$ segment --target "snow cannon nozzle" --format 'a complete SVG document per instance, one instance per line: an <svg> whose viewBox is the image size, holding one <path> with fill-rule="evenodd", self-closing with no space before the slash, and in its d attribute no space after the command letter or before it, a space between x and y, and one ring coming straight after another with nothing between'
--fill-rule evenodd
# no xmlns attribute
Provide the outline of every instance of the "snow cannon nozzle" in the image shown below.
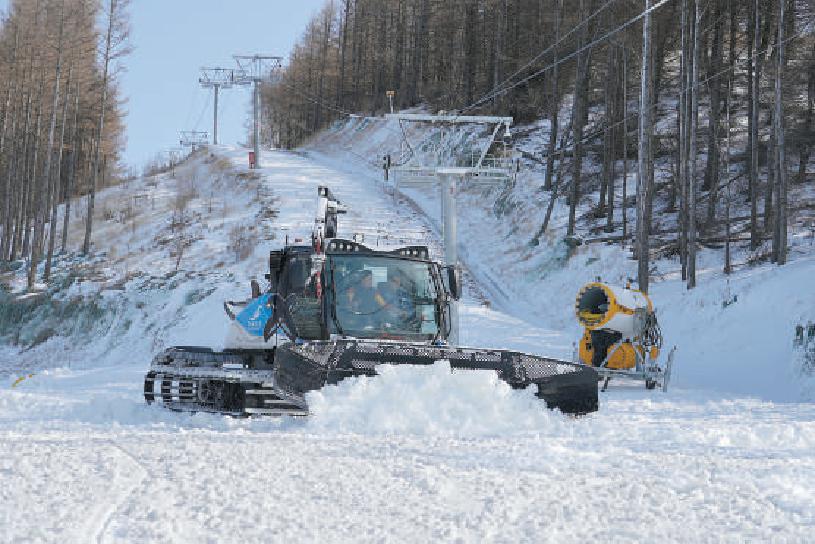
<svg viewBox="0 0 815 544"><path fill-rule="evenodd" d="M600 329L608 329L631 337L635 332L632 321L634 314L638 311L653 313L653 306L649 296L639 291L606 284L599 281L595 281L587 284L579 290L575 304L576 316L581 325L591 330Z"/></svg>

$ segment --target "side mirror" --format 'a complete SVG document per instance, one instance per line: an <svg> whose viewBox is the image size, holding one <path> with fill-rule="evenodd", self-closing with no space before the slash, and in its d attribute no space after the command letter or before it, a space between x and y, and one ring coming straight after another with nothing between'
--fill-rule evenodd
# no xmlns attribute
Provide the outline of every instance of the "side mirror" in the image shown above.
<svg viewBox="0 0 815 544"><path fill-rule="evenodd" d="M453 265L445 267L448 292L452 299L459 300L461 296L461 290L460 273L457 267Z"/></svg>
<svg viewBox="0 0 815 544"><path fill-rule="evenodd" d="M252 279L250 283L251 287L251 298L256 299L254 298L258 298L261 294L261 290L259 285L256 279Z"/></svg>

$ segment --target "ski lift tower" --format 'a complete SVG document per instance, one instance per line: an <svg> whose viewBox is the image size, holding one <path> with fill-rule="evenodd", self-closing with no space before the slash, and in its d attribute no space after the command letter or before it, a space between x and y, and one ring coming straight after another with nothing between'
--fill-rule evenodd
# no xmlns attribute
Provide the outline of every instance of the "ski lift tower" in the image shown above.
<svg viewBox="0 0 815 544"><path fill-rule="evenodd" d="M196 148L208 144L208 133L205 131L181 131L180 136L179 145L183 147L190 147L192 152L195 152Z"/></svg>
<svg viewBox="0 0 815 544"><path fill-rule="evenodd" d="M241 81L246 84L252 83L253 87L253 136L254 162L256 169L260 164L260 85L265 81L271 81L273 76L282 68L283 57L269 55L255 54L253 55L234 55L233 57L243 75Z"/></svg>
<svg viewBox="0 0 815 544"><path fill-rule="evenodd" d="M214 94L213 107L213 145L218 145L218 114L219 92L222 89L227 89L237 85L246 85L250 84L247 74L243 71L238 69L224 68L212 68L202 67L199 83L203 88L211 88Z"/></svg>
<svg viewBox="0 0 815 544"><path fill-rule="evenodd" d="M404 165L393 168L395 174L394 178L397 184L434 184L439 183L442 210L442 222L445 265L459 269L457 241L457 204L456 199L459 182L470 180L481 185L492 185L506 182L512 177L516 169L513 159L506 157L489 157L488 153L500 130L504 129L504 138L509 138L513 117L485 116L469 116L450 114L399 114L387 114L385 118L405 122L427 123L444 126L472 124L494 126L492 133L482 147L477 157L473 156L469 165ZM459 336L458 304L454 301L451 305L451 329L449 340L452 345L457 345Z"/></svg>
<svg viewBox="0 0 815 544"><path fill-rule="evenodd" d="M175 167L180 163L183 156L183 148L179 146L170 148L165 151L167 161L170 168L172 178L175 178Z"/></svg>

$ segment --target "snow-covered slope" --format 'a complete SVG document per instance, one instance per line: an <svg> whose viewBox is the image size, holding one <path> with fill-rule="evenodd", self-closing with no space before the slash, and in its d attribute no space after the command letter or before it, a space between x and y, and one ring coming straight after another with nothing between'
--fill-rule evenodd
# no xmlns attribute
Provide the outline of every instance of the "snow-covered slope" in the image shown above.
<svg viewBox="0 0 815 544"><path fill-rule="evenodd" d="M747 265L756 256L740 246L734 249L735 274L723 275L722 250L700 249L698 264L698 288L688 292L680 278L677 259L661 259L652 264L654 278L650 293L656 305L667 345L678 347L674 386L753 396L768 400L795 401L811 397L813 378L800 372L800 360L793 351L794 326L815 320L815 291L807 278L815 277L815 247L808 231L792 231L791 264L780 268L771 264ZM581 334L572 309L579 287L597 278L619 286L636 277L636 262L630 258L630 252L619 245L588 244L572 249L564 241L569 208L561 201L555 206L550 229L537 245L530 244L542 222L549 196L541 190L544 174L534 163L527 162L514 187L466 185L459 188L458 209L459 253L467 268L498 309L547 329L563 332L572 342ZM315 159L376 181L383 177L377 163L360 159L395 154L410 141L416 156L433 163L437 149L430 147L424 151L418 143L438 139L438 128L414 126L403 133L396 122L354 118L317 136L308 147ZM397 192L406 204L422 211L438 232L440 203L436 187L403 186ZM466 126L459 136L447 136L451 146L443 152L452 157L483 135ZM577 214L585 218L590 212L597 195L587 195ZM545 123L524 129L532 140L547 128ZM633 207L628 215L629 229L634 227ZM589 162L585 173L591 178L595 167ZM581 235L592 223L583 220ZM628 188L635 186L633 173Z"/></svg>
<svg viewBox="0 0 815 544"><path fill-rule="evenodd" d="M423 369L388 368L377 379L354 379L311 395L309 419L237 419L202 414L189 416L143 405L141 380L151 355L168 344L223 345L228 331L220 301L244 296L250 276L263 277L266 251L310 232L316 185L326 183L351 210L340 226L341 233L366 232L366 241L425 242L439 255L431 224L420 212L383 192L365 170L349 173L334 154L335 168L298 154L268 151L256 179L244 169L245 150L218 148L185 166L198 189L185 208L194 218L183 229L170 223L186 175L181 168L174 181L166 176L108 190L100 199L113 205L151 188L157 203L140 207L142 220L135 231L126 224L101 226L98 247L109 251L83 279L69 279L67 258L58 265L64 281L50 295L69 302L93 301L107 325L74 331L67 337L47 333L24 347L5 345L0 400L0 521L3 541L129 541L172 542L201 541L586 541L808 540L815 525L815 409L810 403L780 403L724 392L721 372L712 391L697 386L706 380L690 353L709 358L704 342L718 313L737 327L737 316L759 315L774 289L813 269L803 260L782 270L759 269L731 281L739 301L723 310L718 300L704 305L668 280L655 295L661 307L667 299L680 305L661 313L670 340L680 345L679 387L666 394L624 387L602 396L600 412L577 420L546 410L530 391L511 391L488 373L451 374L445 364ZM569 317L578 266L596 255L577 255L535 282L503 264L514 255L500 232L482 242L494 250L474 249L467 256L476 281L482 269L506 281L506 301L493 296L488 283L471 288L462 308L463 342L569 356L575 331ZM170 246L182 229L191 240L178 264ZM600 252L592 267L621 271L613 254ZM236 251L241 228L255 226L249 251ZM22 277L18 271L5 278L13 285ZM18 375L34 374L11 388Z"/></svg>

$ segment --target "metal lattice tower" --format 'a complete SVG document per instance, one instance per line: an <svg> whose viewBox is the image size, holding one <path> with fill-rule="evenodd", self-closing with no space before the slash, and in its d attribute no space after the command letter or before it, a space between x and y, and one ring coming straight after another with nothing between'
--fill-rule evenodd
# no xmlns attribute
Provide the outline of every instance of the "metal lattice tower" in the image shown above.
<svg viewBox="0 0 815 544"><path fill-rule="evenodd" d="M457 180L478 179L480 184L495 184L502 183L513 175L512 161L488 159L487 155L501 128L505 129L504 137L509 137L509 131L513 121L513 117L448 115L444 114L410 114L401 113L385 115L387 119L403 122L428 123L444 126L455 125L478 125L495 126L476 159L474 156L470 166L445 165L441 164L414 166L405 166L394 168L396 172L429 180L433 184L438 183L442 208L442 222L445 263L449 266L459 267L457 232ZM454 300L451 304L451 322L450 341L453 346L458 343L458 305ZM400 176L395 178L398 186Z"/></svg>
<svg viewBox="0 0 815 544"><path fill-rule="evenodd" d="M230 88L235 85L248 85L250 82L246 73L239 69L225 68L216 67L214 68L202 67L199 83L202 87L213 89L214 97L213 104L213 144L218 145L218 113L219 93L220 89L225 89Z"/></svg>
<svg viewBox="0 0 815 544"><path fill-rule="evenodd" d="M256 54L252 55L233 55L240 72L244 73L242 83L253 83L253 144L256 168L260 164L260 85L265 81L270 81L274 73L282 67L283 58L279 56Z"/></svg>
<svg viewBox="0 0 815 544"><path fill-rule="evenodd" d="M180 131L180 136L179 145L183 147L190 147L194 153L197 146L202 146L208 144L208 133L205 131Z"/></svg>

